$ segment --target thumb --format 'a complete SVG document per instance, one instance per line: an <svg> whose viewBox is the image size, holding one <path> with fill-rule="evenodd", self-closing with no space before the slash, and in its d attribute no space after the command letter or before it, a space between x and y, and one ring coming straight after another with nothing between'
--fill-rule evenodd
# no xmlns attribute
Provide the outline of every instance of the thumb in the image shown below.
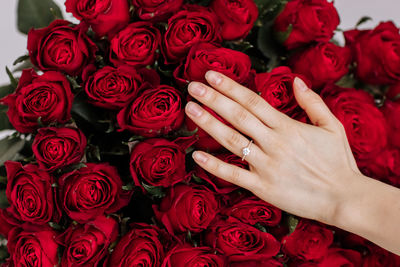
<svg viewBox="0 0 400 267"><path fill-rule="evenodd" d="M320 96L308 87L304 82L304 81L297 77L295 77L293 85L295 98L300 106L307 114L313 124L317 126L321 126L325 128L330 128L335 125L337 120L335 117L326 105Z"/></svg>

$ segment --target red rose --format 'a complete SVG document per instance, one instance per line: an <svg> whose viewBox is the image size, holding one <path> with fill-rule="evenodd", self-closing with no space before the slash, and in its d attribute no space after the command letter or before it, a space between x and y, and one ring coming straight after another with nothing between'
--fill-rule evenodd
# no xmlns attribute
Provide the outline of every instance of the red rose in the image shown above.
<svg viewBox="0 0 400 267"><path fill-rule="evenodd" d="M205 237L205 242L210 246L223 252L228 257L230 262L257 260L264 260L274 256L280 251L280 243L270 234L259 230L252 226L240 222L230 217L227 221L220 220L212 225Z"/></svg>
<svg viewBox="0 0 400 267"><path fill-rule="evenodd" d="M185 5L183 10L180 11L173 16L168 21L168 28L163 38L163 43L162 50L166 63L177 63L186 57L190 49L194 44L199 42L216 43L222 42L220 34L221 27L215 14L205 7L197 5Z"/></svg>
<svg viewBox="0 0 400 267"><path fill-rule="evenodd" d="M382 22L373 30L362 30L364 31L354 30L348 31L344 33L347 45L351 47L355 56L355 60L357 64L356 73L358 78L366 83L375 84L392 84L400 81L400 38L399 29L391 22Z"/></svg>
<svg viewBox="0 0 400 267"><path fill-rule="evenodd" d="M158 75L154 70L142 69L136 69L131 66L121 66L114 68L110 66L106 66L92 73L94 66L90 65L83 73L83 77L85 81L85 91L89 99L90 103L96 106L108 109L120 109L128 105L136 97L140 90L152 86L158 86L160 79Z"/></svg>
<svg viewBox="0 0 400 267"><path fill-rule="evenodd" d="M159 206L153 206L154 211L157 218L166 228L170 234L177 234L189 232L198 233L208 228L211 222L219 211L218 203L215 197L215 194L204 186L185 185L181 184L171 188L161 202Z"/></svg>
<svg viewBox="0 0 400 267"><path fill-rule="evenodd" d="M184 113L181 92L171 86L165 85L159 85L161 86L146 90L135 99L131 104L120 111L117 116L117 120L119 125L122 130L127 130L137 135L141 135L147 137L154 137L163 135L178 129L182 124L184 117Z"/></svg>
<svg viewBox="0 0 400 267"><path fill-rule="evenodd" d="M195 170L195 174L199 177L211 184L217 193L224 194L229 193L239 188L239 187L212 174L207 172L202 168L196 165ZM241 158L232 153L221 153L214 155L219 159L227 163L240 167L244 169L248 169L248 165L246 161L242 161Z"/></svg>
<svg viewBox="0 0 400 267"><path fill-rule="evenodd" d="M283 240L283 249L289 256L308 261L313 260L318 260L322 258L328 252L328 247L332 244L333 240L333 232L317 223L316 223L303 219L299 221L294 232L292 233Z"/></svg>
<svg viewBox="0 0 400 267"><path fill-rule="evenodd" d="M48 27L41 29L31 29L28 34L28 49L30 56L31 62L41 70L45 71L50 70L54 70L61 71L73 76L80 74L85 66L94 61L97 47L89 38L86 34L86 29L82 24L74 26L70 22L63 20L54 20Z"/></svg>
<svg viewBox="0 0 400 267"><path fill-rule="evenodd" d="M117 240L118 234L118 223L111 217L108 218L100 215L93 220L83 225L76 225L72 224L61 236L59 236L57 241L61 243L65 247L61 262L61 266L71 267L74 266L99 266L103 258L109 253L108 249L111 244Z"/></svg>
<svg viewBox="0 0 400 267"><path fill-rule="evenodd" d="M157 21L167 19L170 15L179 10L182 4L183 4L183 0L163 0L159 1L143 0L132 0L132 3L135 8L135 11L141 20L148 20Z"/></svg>
<svg viewBox="0 0 400 267"><path fill-rule="evenodd" d="M400 150L393 147L389 147L384 149L374 157L370 159L357 162L358 166L362 172L364 174L370 177L391 183L390 177L400 177Z"/></svg>
<svg viewBox="0 0 400 267"><path fill-rule="evenodd" d="M70 218L79 222L84 223L100 215L112 213L120 209L129 203L130 197L130 192L122 189L123 185L116 168L111 166L106 163L87 163L86 166L64 175L60 179L60 202L62 203L64 210Z"/></svg>
<svg viewBox="0 0 400 267"><path fill-rule="evenodd" d="M360 253L354 250L338 248L330 248L325 255L321 261L317 263L313 262L304 263L299 265L299 267L336 267L340 266L353 267L361 267L361 262L362 262Z"/></svg>
<svg viewBox="0 0 400 267"><path fill-rule="evenodd" d="M161 35L158 29L149 22L139 21L130 24L114 36L110 42L110 60L114 65L119 66L121 65L140 66L152 65L158 56L156 52L159 46L161 39Z"/></svg>
<svg viewBox="0 0 400 267"><path fill-rule="evenodd" d="M227 263L226 258L223 256L215 254L211 248L207 247L193 247L188 244L181 244L183 245L178 245L168 252L162 264L162 267L189 267L196 266L219 267L224 267L228 266Z"/></svg>
<svg viewBox="0 0 400 267"><path fill-rule="evenodd" d="M394 102L387 100L381 110L382 110L383 114L386 119L387 123L390 127L388 127L389 134L388 139L389 143L396 147L400 149L400 119L399 121L400 115L400 102Z"/></svg>
<svg viewBox="0 0 400 267"><path fill-rule="evenodd" d="M332 43L318 43L318 44L292 56L289 63L292 67L293 72L304 75L309 80L310 80L314 89L320 88L328 83L334 83L347 74L351 60L351 55L350 50L346 47L340 47Z"/></svg>
<svg viewBox="0 0 400 267"><path fill-rule="evenodd" d="M51 267L58 266L59 261L58 254L58 245L55 240L57 233L47 226L42 229L37 229L34 231L28 231L15 227L10 231L7 245L10 256L9 262L9 266L18 267L32 266L43 267Z"/></svg>
<svg viewBox="0 0 400 267"><path fill-rule="evenodd" d="M216 46L209 43L198 43L192 46L186 59L174 72L174 76L181 85L186 84L191 81L199 81L207 84L205 78L205 74L208 70L212 70L220 72L241 84L251 86L254 79L254 73L251 69L251 62L249 56L243 53L238 51Z"/></svg>
<svg viewBox="0 0 400 267"><path fill-rule="evenodd" d="M8 239L8 235L11 230L14 226L8 222L7 215L5 209L0 209L0 235L4 236L7 240Z"/></svg>
<svg viewBox="0 0 400 267"><path fill-rule="evenodd" d="M283 10L275 20L274 28L278 33L283 34L287 33L289 34L286 40L282 40L287 49L292 49L315 41L318 42L328 42L332 37L340 21L339 16L332 2L328 2L327 0L294 0L288 2Z"/></svg>
<svg viewBox="0 0 400 267"><path fill-rule="evenodd" d="M143 179L144 183L153 186L169 187L177 183L189 179L185 169L185 159L186 153L185 151L195 140L191 138L180 137L173 141L169 141L166 139L158 138L148 139L135 145L131 152L130 165L130 171L136 186L142 186L140 179Z"/></svg>
<svg viewBox="0 0 400 267"><path fill-rule="evenodd" d="M283 267L284 265L280 262L274 258L266 258L268 259L252 260L245 260L241 261L231 262L229 264L230 267L244 267L242 266L251 267Z"/></svg>
<svg viewBox="0 0 400 267"><path fill-rule="evenodd" d="M244 223L248 224L253 225L259 224L263 226L277 226L280 222L282 215L281 210L262 200L257 197L253 196L251 197L239 198L235 200L235 204L231 206L225 208L221 213L227 216L233 217L239 220Z"/></svg>
<svg viewBox="0 0 400 267"><path fill-rule="evenodd" d="M98 36L111 35L128 24L130 19L129 6L127 0L109 0L99 1L83 0L85 1L77 0L66 0L65 4L67 12L71 12L75 18L84 21L90 25L94 31Z"/></svg>
<svg viewBox="0 0 400 267"><path fill-rule="evenodd" d="M36 135L32 145L32 149L35 157L41 169L52 172L56 170L79 162L82 158L85 151L87 141L82 131L76 128L64 127L62 128L50 127L48 128L42 128L38 130L38 134Z"/></svg>
<svg viewBox="0 0 400 267"><path fill-rule="evenodd" d="M120 267L125 266L149 266L160 267L164 257L164 243L161 243L160 239L162 236L161 230L154 226L139 223L134 225L134 228L124 235L114 249L110 257L106 266Z"/></svg>
<svg viewBox="0 0 400 267"><path fill-rule="evenodd" d="M387 90L386 95L387 99L389 99L393 101L400 102L398 101L400 98L400 83L397 83L389 87L388 92Z"/></svg>
<svg viewBox="0 0 400 267"><path fill-rule="evenodd" d="M342 88L334 85L330 85L325 87L321 94L321 96L330 109L343 125L353 153L357 160L361 160L375 157L387 144L387 128L384 116L379 109L375 106L374 101L371 95L364 91L351 88Z"/></svg>
<svg viewBox="0 0 400 267"><path fill-rule="evenodd" d="M197 129L195 135L198 140L197 141L194 145L196 148L210 151L214 152L217 151L222 148L222 145L220 144L204 130L201 128L196 124L187 116L185 116L185 125L188 131L194 131ZM203 106L201 107L207 111L217 119L225 124L230 126L231 124L229 123L210 108L201 104L199 105ZM189 98L190 101L193 98Z"/></svg>
<svg viewBox="0 0 400 267"><path fill-rule="evenodd" d="M298 118L300 113L302 113L302 109L298 105L293 92L293 84L294 78L300 76L293 73L289 68L285 66L281 66L273 69L267 73L257 73L255 80L256 89L260 94L260 96L266 100L271 106L284 113L291 117Z"/></svg>
<svg viewBox="0 0 400 267"><path fill-rule="evenodd" d="M363 261L362 266L365 267L381 267L396 266L400 266L400 256L398 256L384 249L374 245L370 245L369 250L370 250L368 255L363 257Z"/></svg>
<svg viewBox="0 0 400 267"><path fill-rule="evenodd" d="M213 0L210 6L216 14L219 19L222 26L222 38L226 40L230 40L241 39L245 38L253 27L254 23L258 17L258 10L257 6L253 0L241 0L237 1L229 0Z"/></svg>
<svg viewBox="0 0 400 267"><path fill-rule="evenodd" d="M40 76L36 74L33 69L23 71L16 91L2 99L0 101L9 107L7 114L10 122L16 130L22 133L29 133L35 131L39 126L38 120L45 125L56 122L61 123L65 123L71 119L70 111L72 107L73 97L69 82L61 73L55 72L47 72Z"/></svg>
<svg viewBox="0 0 400 267"><path fill-rule="evenodd" d="M5 165L7 172L7 182L6 195L10 206L5 209L5 215L8 222L14 225L25 225L29 226L29 224L41 225L46 224L51 221L58 222L62 216L57 204L55 188L52 186L55 182L54 178L44 171L39 170L38 166L32 164L28 164L24 166L18 162L6 161Z"/></svg>

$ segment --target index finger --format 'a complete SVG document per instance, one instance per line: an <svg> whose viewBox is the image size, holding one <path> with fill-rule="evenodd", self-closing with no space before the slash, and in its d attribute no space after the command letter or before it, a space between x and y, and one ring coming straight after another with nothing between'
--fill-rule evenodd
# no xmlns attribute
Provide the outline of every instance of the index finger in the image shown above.
<svg viewBox="0 0 400 267"><path fill-rule="evenodd" d="M290 118L273 107L259 95L253 91L245 87L234 81L228 77L220 73L215 71L210 70L204 75L210 85L217 90L226 96L237 102L249 111L259 119L265 124L271 128L276 128L280 124L285 121L286 121Z"/></svg>

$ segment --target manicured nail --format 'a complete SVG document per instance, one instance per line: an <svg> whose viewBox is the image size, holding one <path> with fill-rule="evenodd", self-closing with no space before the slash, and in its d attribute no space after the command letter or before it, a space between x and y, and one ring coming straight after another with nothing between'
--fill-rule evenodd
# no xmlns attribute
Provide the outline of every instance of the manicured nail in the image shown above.
<svg viewBox="0 0 400 267"><path fill-rule="evenodd" d="M202 84L198 83L192 83L194 82L190 83L188 89L190 93L190 94L198 96L200 96L204 95L206 90Z"/></svg>
<svg viewBox="0 0 400 267"><path fill-rule="evenodd" d="M209 83L213 85L219 85L222 81L222 77L219 73L212 71L207 71L205 75L206 78Z"/></svg>
<svg viewBox="0 0 400 267"><path fill-rule="evenodd" d="M197 104L193 102L188 102L186 106L186 109L188 113L195 117L197 117L201 115L202 114L202 110L200 106Z"/></svg>
<svg viewBox="0 0 400 267"><path fill-rule="evenodd" d="M196 151L194 153L193 151L192 157L197 161L201 163L206 163L207 159L208 159L207 156L200 152Z"/></svg>
<svg viewBox="0 0 400 267"><path fill-rule="evenodd" d="M295 77L294 81L295 85L299 88L300 91L307 91L309 89L307 85L305 84L303 80L297 77Z"/></svg>

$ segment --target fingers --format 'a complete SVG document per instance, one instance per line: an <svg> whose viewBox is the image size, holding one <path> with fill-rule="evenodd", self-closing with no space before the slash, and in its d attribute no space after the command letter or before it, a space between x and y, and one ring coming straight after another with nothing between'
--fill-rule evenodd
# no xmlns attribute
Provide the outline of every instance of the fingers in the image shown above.
<svg viewBox="0 0 400 267"><path fill-rule="evenodd" d="M271 139L265 136L271 136L272 130L269 128L251 113L236 102L228 98L212 88L196 81L189 84L188 90L190 94L202 103L213 110L230 123L241 132L251 137L259 142L260 142Z"/></svg>
<svg viewBox="0 0 400 267"><path fill-rule="evenodd" d="M293 84L294 91L295 97L297 101L300 106L307 114L313 124L317 126L321 126L328 129L337 129L337 119L332 113L318 94L317 94L306 85L300 78L296 77Z"/></svg>
<svg viewBox="0 0 400 267"><path fill-rule="evenodd" d="M205 76L209 84L211 85L220 92L238 103L248 110L253 114L265 124L271 128L275 128L284 121L288 119L288 117L274 108L266 101L256 93L234 81L228 77L220 73L213 71L208 71Z"/></svg>
<svg viewBox="0 0 400 267"><path fill-rule="evenodd" d="M257 188L257 183L259 183L258 176L249 171L234 165L225 162L207 153L200 151L196 151L193 153L193 157L196 163L200 165L204 169L210 173L220 178L244 188L250 190Z"/></svg>
<svg viewBox="0 0 400 267"><path fill-rule="evenodd" d="M186 113L191 119L195 123L209 134L218 142L227 149L238 156L242 158L242 149L248 146L249 140L235 130L221 122L197 104L193 102L189 102L186 106ZM255 143L251 147L251 152L246 158L247 162L255 166L260 166L260 159L267 157Z"/></svg>

